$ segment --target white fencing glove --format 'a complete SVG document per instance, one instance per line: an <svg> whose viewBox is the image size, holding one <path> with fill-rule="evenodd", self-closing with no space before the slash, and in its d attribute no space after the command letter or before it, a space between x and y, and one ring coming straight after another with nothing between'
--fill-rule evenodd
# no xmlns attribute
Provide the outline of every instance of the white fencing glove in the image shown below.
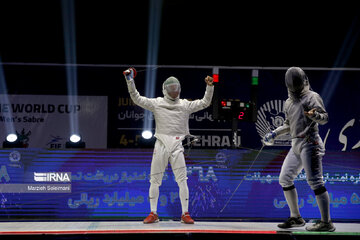
<svg viewBox="0 0 360 240"><path fill-rule="evenodd" d="M274 144L274 140L275 140L277 134L273 131L271 132L270 132L266 134L265 135L263 138L263 143L268 146L270 146Z"/></svg>
<svg viewBox="0 0 360 240"><path fill-rule="evenodd" d="M132 80L136 77L137 73L135 68L131 67L130 68L124 71L123 73L125 77L126 80L128 81Z"/></svg>

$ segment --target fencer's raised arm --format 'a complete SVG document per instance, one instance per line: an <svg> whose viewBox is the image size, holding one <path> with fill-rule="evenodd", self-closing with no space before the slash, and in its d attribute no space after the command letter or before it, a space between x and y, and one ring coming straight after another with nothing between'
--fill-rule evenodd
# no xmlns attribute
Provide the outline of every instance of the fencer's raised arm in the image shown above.
<svg viewBox="0 0 360 240"><path fill-rule="evenodd" d="M327 123L329 119L328 114L325 109L322 98L321 99L320 95L314 92L311 96L309 106L310 111L305 111L304 114L313 121L322 125L323 125Z"/></svg>
<svg viewBox="0 0 360 240"><path fill-rule="evenodd" d="M140 95L136 88L134 79L135 75L134 69L130 68L128 70L124 71L124 75L127 83L128 91L133 102L137 105L147 110L153 111L154 107L154 103L155 99L148 98Z"/></svg>
<svg viewBox="0 0 360 240"><path fill-rule="evenodd" d="M206 108L210 106L212 100L214 89L213 82L213 78L209 76L208 75L205 79L206 84L207 84L205 93L203 98L201 99L195 100L190 102L188 108L189 112L191 113L199 111Z"/></svg>

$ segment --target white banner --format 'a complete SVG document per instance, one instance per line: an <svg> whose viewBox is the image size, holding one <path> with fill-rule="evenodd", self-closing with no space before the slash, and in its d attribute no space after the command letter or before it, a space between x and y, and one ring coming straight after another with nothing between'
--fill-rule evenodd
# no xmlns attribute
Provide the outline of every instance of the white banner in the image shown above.
<svg viewBox="0 0 360 240"><path fill-rule="evenodd" d="M16 131L20 138L28 147L39 148L65 148L65 144L69 139L73 126L77 125L83 140L86 144L86 148L107 148L107 117L108 113L107 106L107 96L81 96L73 97L70 102L68 96L50 95L0 95L0 141L3 142L10 131ZM71 124L71 119L75 119L75 124Z"/></svg>

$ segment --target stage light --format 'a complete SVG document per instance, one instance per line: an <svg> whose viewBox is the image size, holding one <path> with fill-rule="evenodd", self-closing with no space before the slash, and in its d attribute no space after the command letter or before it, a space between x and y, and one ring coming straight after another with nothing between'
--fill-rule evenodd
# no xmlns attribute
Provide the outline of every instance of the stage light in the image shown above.
<svg viewBox="0 0 360 240"><path fill-rule="evenodd" d="M82 140L81 136L77 134L72 134L69 139L70 140L66 142L65 147L68 148L85 148L85 142L83 141Z"/></svg>
<svg viewBox="0 0 360 240"><path fill-rule="evenodd" d="M7 141L10 142L15 142L18 138L16 134L10 133L12 134L8 134L6 138Z"/></svg>
<svg viewBox="0 0 360 240"><path fill-rule="evenodd" d="M219 74L213 74L213 82L218 83L219 81Z"/></svg>
<svg viewBox="0 0 360 240"><path fill-rule="evenodd" d="M12 133L6 136L6 140L3 143L3 148L21 148L25 147L23 143L21 142L16 134Z"/></svg>
<svg viewBox="0 0 360 240"><path fill-rule="evenodd" d="M144 130L142 133L142 137L145 139L149 139L153 136L152 132L148 130Z"/></svg>
<svg viewBox="0 0 360 240"><path fill-rule="evenodd" d="M213 70L213 82L215 83L219 83L219 68L218 67L214 67Z"/></svg>
<svg viewBox="0 0 360 240"><path fill-rule="evenodd" d="M69 140L73 143L76 143L80 141L81 139L82 138L78 135L76 134L72 134L74 135L71 135Z"/></svg>
<svg viewBox="0 0 360 240"><path fill-rule="evenodd" d="M75 11L75 5L74 1L69 0L61 1L62 7L63 34L65 55L66 67L66 73L68 100L68 104L76 106L78 105L78 90L77 67L76 44L76 25L75 18L76 20ZM69 114L70 132L73 133L79 132L79 125L78 112L73 112ZM75 143L69 141L69 143L66 143L66 147L73 147L78 148L83 146L81 142Z"/></svg>
<svg viewBox="0 0 360 240"><path fill-rule="evenodd" d="M357 40L360 35L360 31L358 25L358 17L354 18L350 27L341 46L340 50L336 58L335 62L333 66L339 68L343 68L347 63L349 59L352 54L354 46L358 41ZM329 72L326 80L322 86L322 90L321 94L325 107L327 107L330 103L334 94L336 93L337 85L338 87L339 82L343 80L343 72L345 71L340 70L334 71Z"/></svg>
<svg viewBox="0 0 360 240"><path fill-rule="evenodd" d="M257 86L259 82L259 71L258 69L254 69L253 71L252 69L252 85L256 85Z"/></svg>
<svg viewBox="0 0 360 240"><path fill-rule="evenodd" d="M157 66L156 68L158 61L158 57L160 38L161 16L162 12L163 0L149 0L148 30L149 29L147 49L147 69L145 77L145 96L149 98L155 98L155 91L157 76ZM143 129L153 129L153 118L152 113L148 110L144 110L144 116ZM151 135L149 138L151 138L152 134Z"/></svg>

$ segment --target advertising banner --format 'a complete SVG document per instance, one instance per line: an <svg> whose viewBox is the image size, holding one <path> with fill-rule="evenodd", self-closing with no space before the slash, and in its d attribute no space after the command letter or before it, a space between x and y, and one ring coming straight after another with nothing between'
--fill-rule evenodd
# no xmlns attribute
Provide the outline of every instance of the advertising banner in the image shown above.
<svg viewBox="0 0 360 240"><path fill-rule="evenodd" d="M142 220L150 213L150 204L148 199L150 170L152 149L124 149L114 150L55 150L33 149L0 150L0 219L8 220L23 219L74 219L78 220L105 219L115 219L120 220L133 219ZM194 219L208 218L259 219L268 220L287 219L289 212L279 181L280 168L287 150L264 150L260 152L255 150L225 149L192 149L185 152L189 191L189 211ZM359 152L328 152L326 162L324 162L324 179L330 198L331 216L334 221L341 220L360 221L359 211L360 191ZM181 214L181 206L179 196L179 189L170 166L164 172L158 204L158 213L161 218L177 219ZM308 185L305 172L301 172L294 182L298 191L300 212L306 220L320 218L314 193Z"/></svg>
<svg viewBox="0 0 360 240"><path fill-rule="evenodd" d="M51 95L0 95L0 139L4 141L8 133L16 133L25 147L34 148L49 148L54 149L65 148L65 144L69 139L70 135L77 130L86 144L87 148L107 148L107 96L78 96L71 99L67 96Z"/></svg>
<svg viewBox="0 0 360 240"><path fill-rule="evenodd" d="M223 69L219 68L219 81L215 86L217 94L213 96L215 102L224 99L235 99L246 102L251 101L255 96L257 115L256 122L238 121L237 126L239 131L238 135L241 139L240 147L253 148L261 148L261 139L268 132L282 125L285 120L284 104L288 96L284 78L286 70L259 70L256 88L252 86L252 69ZM319 126L319 133L326 144L326 149L334 151L352 151L360 149L360 108L355 106L360 102L360 83L360 71L320 70L304 69L308 76L312 90L318 93L322 97L329 116L329 123ZM114 130L110 134L109 139L114 140L114 147L140 147L146 145L141 139L141 133L145 121L150 121L155 129L155 123L152 115L145 115L142 108L135 105L131 100L124 80L123 86L120 90L121 94L118 98L116 111L108 117L115 120L110 127ZM196 144L201 148L218 148L231 146L232 136L231 130L233 126L231 121L215 120L213 111L214 103L211 106L190 116L189 123L190 133L194 135L201 135L203 139L212 139L205 140L205 144ZM168 76L177 76L181 84L181 98L192 100L201 99L205 91L205 84L203 78L207 75L212 75L211 69L157 69L157 81L155 87L155 97L163 97L161 90L161 84ZM136 85L140 94L145 96L145 76L139 73L135 80ZM276 139L274 147L290 146L290 135L285 135ZM121 139L132 139L125 144ZM218 138L224 144L218 144ZM228 138L231 144L227 144Z"/></svg>

